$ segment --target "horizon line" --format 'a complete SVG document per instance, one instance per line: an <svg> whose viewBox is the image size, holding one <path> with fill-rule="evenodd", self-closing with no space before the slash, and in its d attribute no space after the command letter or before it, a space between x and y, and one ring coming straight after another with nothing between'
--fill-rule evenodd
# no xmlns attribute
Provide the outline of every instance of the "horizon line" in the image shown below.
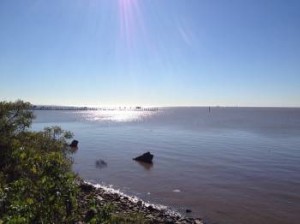
<svg viewBox="0 0 300 224"><path fill-rule="evenodd" d="M257 106L249 105L245 106L233 105L171 105L165 106L167 105L161 106L156 106L152 105L150 106L134 105L136 106L130 105L125 106L123 105L97 105L70 105L52 104L32 104L33 106L56 107L71 107L86 108L84 107L91 108L135 108L139 107L144 108L184 108L201 107L205 107L210 108L208 107L217 108L300 108L300 106Z"/></svg>

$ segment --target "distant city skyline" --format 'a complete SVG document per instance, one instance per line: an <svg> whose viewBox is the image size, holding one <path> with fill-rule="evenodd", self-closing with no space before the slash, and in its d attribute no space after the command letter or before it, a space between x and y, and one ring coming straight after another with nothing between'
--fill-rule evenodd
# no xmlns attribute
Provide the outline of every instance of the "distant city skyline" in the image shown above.
<svg viewBox="0 0 300 224"><path fill-rule="evenodd" d="M0 5L0 100L12 101L20 99L39 105L110 106L242 106L275 107L300 107L300 1L294 0L227 0L188 0L54 0L50 1L34 0L23 1L9 0L1 0Z"/></svg>

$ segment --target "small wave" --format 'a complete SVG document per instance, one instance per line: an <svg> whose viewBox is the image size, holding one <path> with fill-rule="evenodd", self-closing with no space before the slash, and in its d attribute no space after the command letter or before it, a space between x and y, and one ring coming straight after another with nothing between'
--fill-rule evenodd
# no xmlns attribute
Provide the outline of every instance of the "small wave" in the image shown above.
<svg viewBox="0 0 300 224"><path fill-rule="evenodd" d="M156 209L162 211L164 211L167 215L174 216L182 216L180 213L171 209L167 206L143 201L143 200L136 196L133 196L126 194L120 190L118 189L113 188L113 186L111 185L105 186L107 185L99 184L100 183L95 184L87 181L83 181L87 184L89 184L95 187L95 188L104 190L106 193L111 194L117 194L122 198L128 198L128 200L134 203L139 203L137 202L141 201L143 206L147 207L151 206Z"/></svg>

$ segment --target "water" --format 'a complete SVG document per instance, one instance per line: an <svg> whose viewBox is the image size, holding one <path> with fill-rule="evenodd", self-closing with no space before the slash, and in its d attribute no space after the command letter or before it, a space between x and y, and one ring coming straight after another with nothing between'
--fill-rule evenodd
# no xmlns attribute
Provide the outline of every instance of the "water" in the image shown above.
<svg viewBox="0 0 300 224"><path fill-rule="evenodd" d="M271 223L275 224L280 223L296 224L300 221L300 109L290 108L211 108L210 114L208 108L194 107L190 108L162 108L157 111L36 111L37 118L34 123L33 129L41 129L45 126L59 125L65 129L72 131L79 142L79 150L74 156L74 171L87 180L93 182L112 186L128 194L137 196L146 201L166 205L181 212L188 208L192 210L191 216L200 216L210 223L251 224ZM154 166L146 166L136 162L131 159L147 151L154 154ZM100 159L107 163L107 167L97 167L95 162Z"/></svg>

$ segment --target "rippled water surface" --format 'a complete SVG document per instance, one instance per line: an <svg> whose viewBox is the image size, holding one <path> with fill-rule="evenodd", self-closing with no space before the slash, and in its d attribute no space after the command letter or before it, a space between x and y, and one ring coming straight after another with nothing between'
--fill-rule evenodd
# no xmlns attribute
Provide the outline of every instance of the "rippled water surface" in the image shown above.
<svg viewBox="0 0 300 224"><path fill-rule="evenodd" d="M74 156L74 170L88 181L109 185L126 193L137 196L147 201L166 205L181 212L188 208L192 210L191 216L201 216L210 223L254 224L269 223L275 224L283 223L296 224L300 221L300 109L286 108L211 108L210 113L208 108L196 108L161 108L157 111L131 111L127 110L99 111L35 111L37 118L33 126L34 129L41 129L45 126L59 125L65 129L72 131L79 142L79 150ZM135 162L132 158L147 151L154 153L154 164L149 166ZM97 166L96 160L104 160L108 166Z"/></svg>

